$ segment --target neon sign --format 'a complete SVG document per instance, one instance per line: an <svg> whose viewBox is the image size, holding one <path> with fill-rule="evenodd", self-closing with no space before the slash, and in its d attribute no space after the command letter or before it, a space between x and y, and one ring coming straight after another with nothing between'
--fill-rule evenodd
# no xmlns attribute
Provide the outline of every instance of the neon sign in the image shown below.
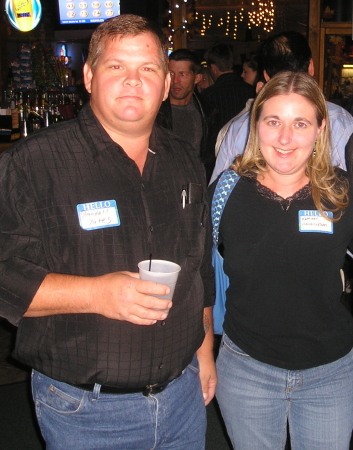
<svg viewBox="0 0 353 450"><path fill-rule="evenodd" d="M6 0L5 6L5 10L7 14L10 24L15 28L23 32L30 31L36 27L40 21L42 16L42 8L40 0Z"/></svg>

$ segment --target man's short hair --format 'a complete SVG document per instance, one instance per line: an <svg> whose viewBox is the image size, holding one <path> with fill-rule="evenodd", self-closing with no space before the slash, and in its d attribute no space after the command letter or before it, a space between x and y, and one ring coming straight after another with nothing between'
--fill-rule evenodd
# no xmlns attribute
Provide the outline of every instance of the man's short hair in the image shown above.
<svg viewBox="0 0 353 450"><path fill-rule="evenodd" d="M92 35L89 46L89 51L87 61L87 63L93 71L103 50L102 41L105 37L109 37L111 39L137 36L138 35L149 33L153 35L160 47L161 60L163 68L166 74L168 71L168 59L167 55L168 45L168 40L159 27L153 22L148 19L132 14L124 14L109 19L99 25L95 30Z"/></svg>
<svg viewBox="0 0 353 450"><path fill-rule="evenodd" d="M227 72L232 71L234 63L234 59L232 49L228 45L223 43L219 43L211 47L206 51L205 56L206 61L209 68L213 64L218 67L220 72Z"/></svg>
<svg viewBox="0 0 353 450"><path fill-rule="evenodd" d="M262 70L265 70L270 78L282 71L303 72L307 73L312 56L311 50L305 37L298 32L292 31L288 31L268 38L259 49L259 58Z"/></svg>
<svg viewBox="0 0 353 450"><path fill-rule="evenodd" d="M181 48L172 52L169 56L169 61L189 61L190 63L190 70L196 75L200 73L202 68L201 63L196 53L188 49Z"/></svg>

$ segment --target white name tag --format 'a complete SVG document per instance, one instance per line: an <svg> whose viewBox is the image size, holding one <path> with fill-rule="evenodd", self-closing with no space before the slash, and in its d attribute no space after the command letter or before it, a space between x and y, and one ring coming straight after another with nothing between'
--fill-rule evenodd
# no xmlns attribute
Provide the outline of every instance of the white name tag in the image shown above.
<svg viewBox="0 0 353 450"><path fill-rule="evenodd" d="M91 230L112 227L120 226L120 219L117 207L115 200L105 200L96 202L81 204L77 204L77 211L80 225L82 229L87 230Z"/></svg>
<svg viewBox="0 0 353 450"><path fill-rule="evenodd" d="M299 218L299 232L307 232L324 233L333 234L333 222L329 221L324 217L316 210L300 210L298 214ZM324 216L331 218L333 217L333 213L324 211Z"/></svg>

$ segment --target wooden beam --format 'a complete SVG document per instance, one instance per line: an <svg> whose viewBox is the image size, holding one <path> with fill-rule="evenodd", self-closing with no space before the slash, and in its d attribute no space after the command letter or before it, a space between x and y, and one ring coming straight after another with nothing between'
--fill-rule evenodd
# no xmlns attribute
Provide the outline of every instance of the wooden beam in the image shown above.
<svg viewBox="0 0 353 450"><path fill-rule="evenodd" d="M319 81L321 72L323 74L323 68L324 60L322 59L322 55L320 55L320 44L321 6L321 0L309 0L309 15L308 38L309 46L310 46L314 63L315 71L314 77L323 89L323 85Z"/></svg>

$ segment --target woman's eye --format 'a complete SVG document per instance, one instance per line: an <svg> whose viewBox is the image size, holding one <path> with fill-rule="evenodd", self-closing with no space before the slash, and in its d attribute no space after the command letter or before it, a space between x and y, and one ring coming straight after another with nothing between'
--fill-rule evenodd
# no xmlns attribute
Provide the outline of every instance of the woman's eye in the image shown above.
<svg viewBox="0 0 353 450"><path fill-rule="evenodd" d="M298 128L306 128L307 124L306 126L306 123L302 122L298 122L297 125Z"/></svg>
<svg viewBox="0 0 353 450"><path fill-rule="evenodd" d="M272 120L267 123L272 127L278 126L278 121L274 120Z"/></svg>

